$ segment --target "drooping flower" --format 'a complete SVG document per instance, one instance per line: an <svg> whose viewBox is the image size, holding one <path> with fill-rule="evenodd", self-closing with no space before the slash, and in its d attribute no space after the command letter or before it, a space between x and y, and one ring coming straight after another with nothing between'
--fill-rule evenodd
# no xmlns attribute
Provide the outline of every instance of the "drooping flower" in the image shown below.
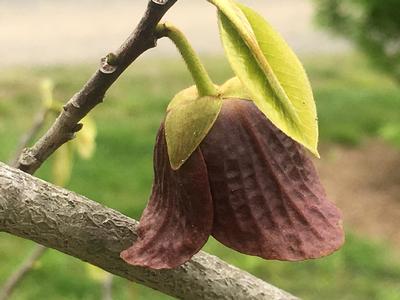
<svg viewBox="0 0 400 300"><path fill-rule="evenodd" d="M297 261L325 256L340 248L344 241L340 212L327 198L312 162L303 147L276 128L257 107L251 100L231 99L222 99L222 107L213 126L199 145L179 169L175 170L171 167L163 123L159 129L154 152L154 171L155 175L152 192L149 202L141 218L138 230L138 238L130 248L121 253L121 257L129 264L157 269L174 268L186 262L201 249L211 235L223 244L244 254L255 255L267 259Z"/></svg>

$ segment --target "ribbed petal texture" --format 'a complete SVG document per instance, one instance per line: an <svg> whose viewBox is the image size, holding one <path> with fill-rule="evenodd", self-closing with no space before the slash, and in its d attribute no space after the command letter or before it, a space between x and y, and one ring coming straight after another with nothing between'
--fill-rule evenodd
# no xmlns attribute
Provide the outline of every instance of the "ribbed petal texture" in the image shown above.
<svg viewBox="0 0 400 300"><path fill-rule="evenodd" d="M171 169L168 157L163 125L162 124L157 137L154 155L154 169L155 177L151 196L148 204L141 218L138 230L139 237L132 247L122 252L121 257L130 264L147 267L154 269L175 268L187 261L202 248L211 233L213 218L213 209L206 165L201 153L198 148L179 170L175 171Z"/></svg>
<svg viewBox="0 0 400 300"><path fill-rule="evenodd" d="M213 236L222 243L229 247L246 254L255 255L268 259L287 260L293 261L319 257L327 255L338 249L345 242L341 222L341 213L327 198L314 167L302 147L277 129L257 108L251 101L239 100L224 100L222 110L214 126L200 146L207 165L214 207L214 215Z"/></svg>

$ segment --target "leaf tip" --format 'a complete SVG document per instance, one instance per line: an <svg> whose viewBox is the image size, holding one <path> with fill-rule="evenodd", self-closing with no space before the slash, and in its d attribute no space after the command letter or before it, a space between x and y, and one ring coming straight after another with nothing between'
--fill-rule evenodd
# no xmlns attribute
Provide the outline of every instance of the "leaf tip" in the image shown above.
<svg viewBox="0 0 400 300"><path fill-rule="evenodd" d="M319 152L317 148L316 148L312 151L311 152L316 158L320 159L321 157Z"/></svg>

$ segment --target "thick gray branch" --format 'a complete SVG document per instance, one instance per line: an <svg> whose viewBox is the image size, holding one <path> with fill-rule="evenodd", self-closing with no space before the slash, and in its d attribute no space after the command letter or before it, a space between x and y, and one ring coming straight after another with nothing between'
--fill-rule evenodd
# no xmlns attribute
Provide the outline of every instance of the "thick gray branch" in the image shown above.
<svg viewBox="0 0 400 300"><path fill-rule="evenodd" d="M174 5L177 0L150 0L145 15L135 30L114 54L111 53L102 60L103 67L96 71L79 92L72 97L64 107L64 109L55 122L43 137L31 148L25 149L16 167L28 173L33 174L49 156L63 144L72 139L75 133L81 129L80 120L85 116L96 106L103 101L105 94L108 89L131 63L144 52L156 45L156 38L154 35L154 31L157 25L168 9Z"/></svg>
<svg viewBox="0 0 400 300"><path fill-rule="evenodd" d="M297 299L277 288L208 254L201 252L190 261L177 269L156 271L130 266L120 259L119 252L131 245L136 238L136 230L137 222L115 211L74 193L52 185L25 173L0 163L0 230L23 238L32 240L46 246L60 251L100 267L114 274L145 285L180 299L255 299L259 300L266 299L280 300Z"/></svg>

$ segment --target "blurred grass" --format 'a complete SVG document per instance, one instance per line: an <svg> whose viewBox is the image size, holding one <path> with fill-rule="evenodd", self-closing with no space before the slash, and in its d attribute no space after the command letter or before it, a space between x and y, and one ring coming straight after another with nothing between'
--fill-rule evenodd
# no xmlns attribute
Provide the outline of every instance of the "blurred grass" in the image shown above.
<svg viewBox="0 0 400 300"><path fill-rule="evenodd" d="M163 117L166 106L175 93L192 84L181 62L172 59L161 61L139 60L118 82L109 92L104 103L92 112L98 127L97 151L91 161L76 160L73 177L68 188L114 208L134 218L139 218L149 193L152 179L152 149L157 129ZM349 234L344 248L328 258L300 263L271 262L239 254L224 247L212 240L206 245L206 250L278 286L306 299L340 299L349 300L364 299L389 300L400 299L400 263L391 257L386 245L378 245ZM377 135L387 122L394 122L400 118L400 89L383 75L372 72L361 58L356 56L341 57L317 57L305 59L307 69L311 78L318 106L322 142L356 145L368 137ZM10 157L20 135L28 129L40 103L38 84L43 77L50 77L56 82L56 98L64 101L70 98L83 84L96 66L60 66L44 68L3 70L0 76L0 160L5 161ZM54 251L49 251L13 296L13 300L38 299L101 299L99 283L89 276L83 263ZM0 282L4 281L32 248L33 243L0 233ZM115 299L170 299L154 291L117 278L113 288ZM231 76L226 62L217 58L209 58L206 62L214 79L220 83ZM38 173L41 178L50 179L48 162Z"/></svg>
<svg viewBox="0 0 400 300"><path fill-rule="evenodd" d="M362 142L366 137L379 136L386 124L393 123L399 124L400 118L400 88L386 76L370 69L370 65L359 56L349 56L345 57L318 57L311 60L306 60L308 70L314 90L318 108L322 142L333 142L350 145L356 145Z"/></svg>

